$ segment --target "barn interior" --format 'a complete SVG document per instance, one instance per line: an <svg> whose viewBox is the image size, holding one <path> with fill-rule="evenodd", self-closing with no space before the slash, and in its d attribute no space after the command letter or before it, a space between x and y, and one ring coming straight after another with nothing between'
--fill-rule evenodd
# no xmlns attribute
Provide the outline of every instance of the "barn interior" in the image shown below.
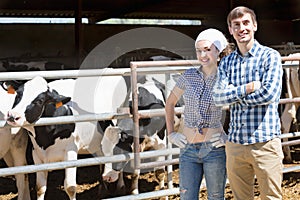
<svg viewBox="0 0 300 200"><path fill-rule="evenodd" d="M256 12L258 21L258 30L255 38L261 43L278 49L283 56L291 53L300 52L300 0L218 0L212 1L190 0L57 0L0 0L0 18L66 18L75 19L75 23L19 23L13 20L9 23L0 23L0 71L7 71L7 62L11 66L10 70L27 70L22 63L32 63L32 70L36 70L35 63L53 62L55 69L79 69L85 66L89 68L120 67L129 67L129 61L136 60L165 59L163 56L174 58L195 59L193 41L200 31L209 27L219 28L229 40L233 41L227 29L226 19L227 15L232 8L242 5L248 6ZM132 19L185 20L201 21L201 25L188 25L174 24L170 25L152 24L105 24L104 21L111 18ZM156 44L156 48L127 43L137 43L141 40ZM12 182L3 188L11 192ZM167 49L164 43L167 38L171 44ZM95 197L85 197L87 192L81 194L84 200ZM87 23L83 23L82 19L87 19ZM151 38L155 31L159 33ZM288 185L295 183L289 180ZM182 37L182 41L175 41ZM86 62L89 58L92 62ZM92 173L89 170L86 174ZM55 179L62 176L55 176ZM104 48L112 44L109 48Z"/></svg>
<svg viewBox="0 0 300 200"><path fill-rule="evenodd" d="M51 23L17 23L13 21L9 23L0 23L0 58L2 62L16 62L47 61L63 63L65 69L75 69L80 68L85 60L98 45L115 36L130 30L141 28L161 28L176 31L194 40L200 31L208 27L214 27L222 30L228 39L233 40L227 31L226 19L227 15L232 8L242 5L248 6L256 12L258 21L258 29L256 36L260 43L271 46L279 50L283 56L300 50L300 0L225 0L209 1L179 0L66 0L0 0L0 18L6 17L23 18L74 18L76 23L65 23L61 24ZM123 47L127 42L120 39L118 45L111 48L105 52L98 55L93 54L98 60L116 53L118 57L109 63L93 60L99 68L110 66L119 67L126 67L131 60L148 60L154 56L160 56L177 57L162 45L154 49L138 46L130 50ZM197 25L125 24L97 24L111 18L129 19L188 20L200 21L202 25ZM176 55L185 59L195 59L193 45L190 45L184 56ZM152 40L154 39L145 37L144 40ZM86 23L82 23L82 19L87 19ZM130 40L131 44L136 41Z"/></svg>

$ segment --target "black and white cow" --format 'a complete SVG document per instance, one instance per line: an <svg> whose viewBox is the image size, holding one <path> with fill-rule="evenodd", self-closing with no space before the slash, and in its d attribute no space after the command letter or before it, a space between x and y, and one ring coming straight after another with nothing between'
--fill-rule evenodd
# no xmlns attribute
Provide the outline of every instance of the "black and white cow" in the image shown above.
<svg viewBox="0 0 300 200"><path fill-rule="evenodd" d="M13 107L7 114L6 119L8 123L13 126L20 126L29 125L35 122L41 117L51 116L52 117L66 115L76 115L84 113L90 113L93 109L93 113L99 109L96 105L105 103L102 101L109 101L108 105L100 105L105 107L105 111L113 109L117 107L123 102L126 95L126 88L123 96L121 91L116 91L117 87L126 87L126 84L119 77L115 77L115 80L103 78L97 80L98 84L96 86L86 80L70 80L47 83L45 79L41 77L36 77L18 88L15 102ZM108 156L112 154L111 147L117 143L119 138L120 128L111 126L101 127L101 123L94 121L89 122L81 122L69 124L61 124L37 127L31 126L24 127L30 132L30 138L33 144L33 157L35 164L60 161L72 160L76 160L78 154L94 154L97 156ZM70 199L76 200L76 168L66 168L65 175L64 187ZM47 185L47 172L37 172L37 192L39 200L44 199ZM70 101L70 98L62 95L72 95L77 102ZM100 90L101 94L96 93L93 87ZM114 101L116 99L121 99L121 103ZM57 107L62 102L63 106ZM79 83L85 83L82 87ZM104 94L111 96L100 96ZM80 96L76 96L77 91ZM105 133L102 132L105 128Z"/></svg>
<svg viewBox="0 0 300 200"><path fill-rule="evenodd" d="M138 110L164 109L165 105L165 85L162 80L157 80L158 76L146 75L148 76L140 76L137 84L138 90ZM164 116L157 116L152 118L142 119L139 120L139 132L140 136L139 141L139 151L141 152L151 150L158 150L166 148L166 138L165 136L166 124ZM118 163L113 165L117 172L121 172L119 175L120 177L117 182L111 181L116 175L113 173L108 174L103 179L116 185L118 189L128 188L130 190L125 193L132 194L139 194L138 185L139 173L133 169L133 162ZM133 152L133 143L134 139L133 134L133 130L134 124L132 118L127 118L118 120L117 125L122 131L119 142L114 150L114 154L119 154ZM164 188L165 170L165 166L154 168L154 170L160 189ZM124 186L124 180L119 180L124 177L123 172L131 174L131 181L130 186ZM125 107L129 106L132 110L132 102L130 98L125 106ZM157 161L162 161L166 158L164 156L154 159Z"/></svg>
<svg viewBox="0 0 300 200"><path fill-rule="evenodd" d="M28 140L28 136L22 132L25 130L20 128L14 129L15 135L11 135L11 128L7 127L3 127L5 128L0 128L0 158L3 158L6 163L8 167L19 166L23 166L27 164L26 159L26 149ZM30 200L29 182L27 174L15 174L16 182L18 192L18 200ZM15 98L15 94L7 94L9 93L0 86L0 97L1 101L0 106L0 120L4 120L4 117L9 109L11 109Z"/></svg>
<svg viewBox="0 0 300 200"><path fill-rule="evenodd" d="M61 70L66 69L65 65L61 63L48 61L36 61L22 62L16 61L4 60L0 62L0 71L14 72L17 71L38 71L43 70L41 71L50 70Z"/></svg>

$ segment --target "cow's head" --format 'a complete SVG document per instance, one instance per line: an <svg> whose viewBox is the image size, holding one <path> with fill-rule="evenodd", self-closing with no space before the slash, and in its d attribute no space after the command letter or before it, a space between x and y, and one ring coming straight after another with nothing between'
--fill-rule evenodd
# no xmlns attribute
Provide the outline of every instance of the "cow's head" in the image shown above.
<svg viewBox="0 0 300 200"><path fill-rule="evenodd" d="M28 81L17 89L17 93L14 104L12 109L7 113L6 118L7 123L14 126L21 126L25 125L29 123L30 124L36 122L42 115L45 109L48 104L53 104L61 102L64 103L70 101L70 97L65 97L59 94L54 90L52 90L48 87L47 82L44 78L40 77L36 77L29 81Z"/></svg>

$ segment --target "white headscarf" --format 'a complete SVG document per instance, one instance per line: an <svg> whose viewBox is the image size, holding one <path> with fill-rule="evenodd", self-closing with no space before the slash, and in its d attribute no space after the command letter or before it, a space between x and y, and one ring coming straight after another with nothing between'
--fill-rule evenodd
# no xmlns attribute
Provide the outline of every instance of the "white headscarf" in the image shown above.
<svg viewBox="0 0 300 200"><path fill-rule="evenodd" d="M218 30L211 28L210 28L201 32L196 39L195 44L196 47L197 42L201 40L205 40L209 41L215 45L219 51L220 52L221 52L225 49L228 44L227 40L223 34L223 33Z"/></svg>

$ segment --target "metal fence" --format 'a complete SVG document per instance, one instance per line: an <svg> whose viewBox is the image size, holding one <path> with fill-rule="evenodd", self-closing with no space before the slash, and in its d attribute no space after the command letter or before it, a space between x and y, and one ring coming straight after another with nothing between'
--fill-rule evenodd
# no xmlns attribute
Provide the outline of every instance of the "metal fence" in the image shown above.
<svg viewBox="0 0 300 200"><path fill-rule="evenodd" d="M83 159L72 161L57 162L44 164L23 166L4 168L0 169L0 176L6 176L21 173L31 173L39 171L64 169L70 167L80 167L134 160L135 169L151 168L157 166L167 166L168 174L168 189L120 197L112 199L145 199L179 194L179 188L173 188L172 177L172 164L178 164L178 158L173 159L173 156L179 154L179 148L173 148L168 143L168 148L164 150L149 151L141 153L137 151L139 132L138 122L140 118L150 118L156 116L165 116L165 109L158 109L139 111L137 105L138 105L137 90L137 74L165 74L183 71L191 66L196 66L200 63L195 60L179 60L177 61L147 61L131 62L131 69L108 69L86 70L47 71L23 72L8 72L0 73L0 81L11 80L29 80L36 76L41 76L48 79L73 78L95 76L110 76L114 75L127 76L131 76L131 80L133 107L133 111L132 115L134 122L134 143L135 147L133 153L121 154L108 157L99 157ZM52 118L42 118L35 123L35 126L70 123L88 121L92 121L116 119L131 117L128 113L97 113L93 114L88 114L73 116L64 116ZM164 161L148 163L141 163L141 159L157 157L159 156L166 156L167 159ZM280 138L290 138L300 136L300 132L282 134ZM300 97L292 99L280 99L281 103L291 103L300 102ZM284 168L284 173L300 170L300 166ZM300 60L300 58L281 57L283 61L294 60ZM0 121L0 127L8 126L5 121ZM290 64L283 67L300 67L296 64ZM176 113L182 113L183 108L176 108ZM294 143L286 143L285 145L294 145Z"/></svg>

